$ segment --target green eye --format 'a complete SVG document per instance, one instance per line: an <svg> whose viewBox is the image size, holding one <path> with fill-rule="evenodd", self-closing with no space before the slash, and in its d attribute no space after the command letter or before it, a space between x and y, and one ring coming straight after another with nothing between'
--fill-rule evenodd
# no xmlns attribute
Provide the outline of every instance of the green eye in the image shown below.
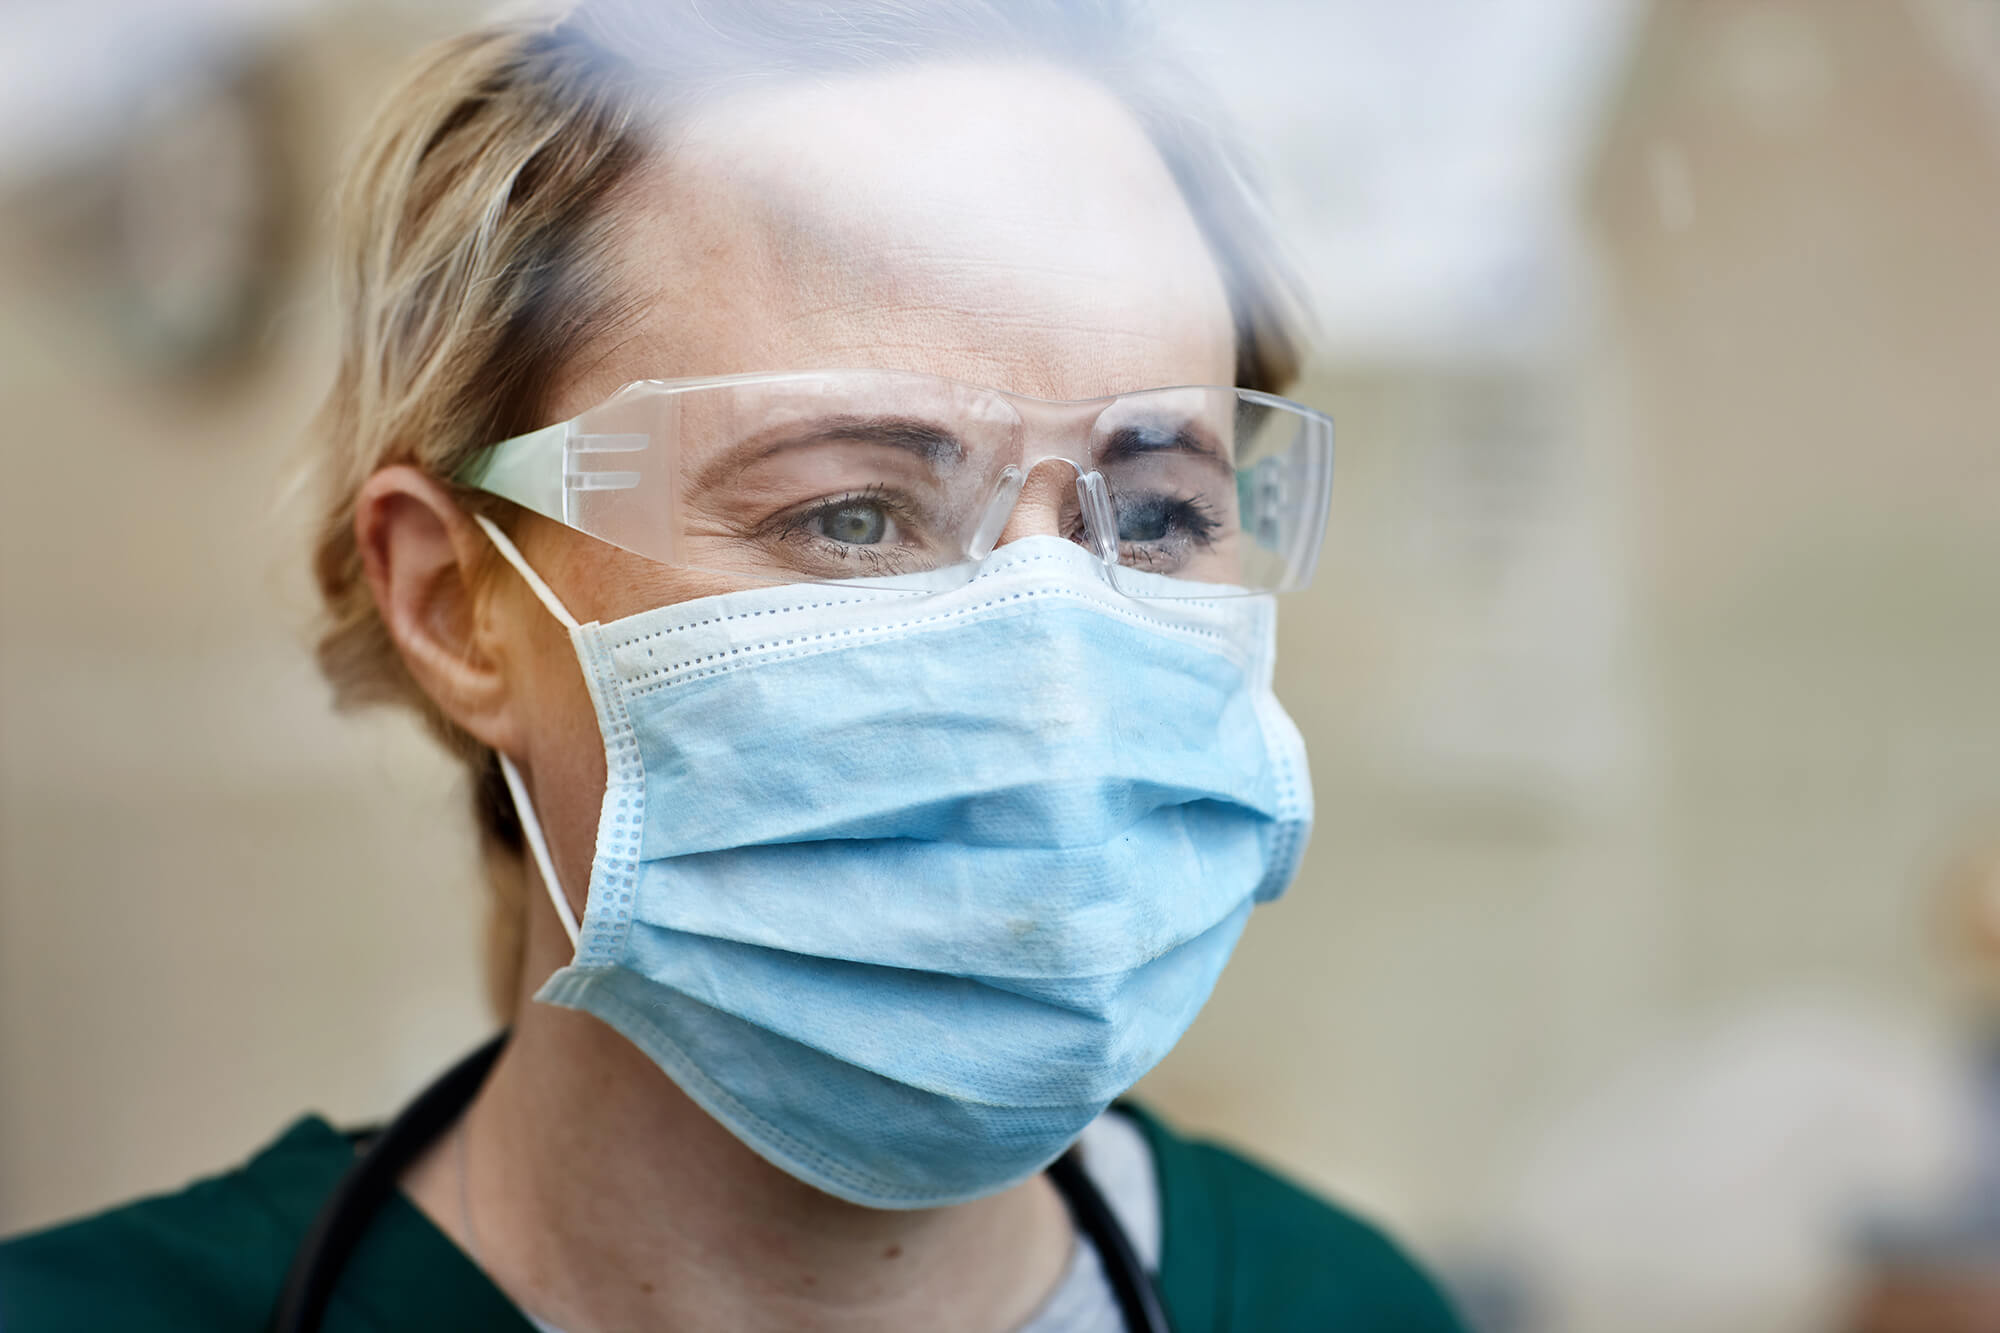
<svg viewBox="0 0 2000 1333"><path fill-rule="evenodd" d="M815 516L814 522L821 536L841 544L862 546L879 544L885 537L888 527L888 518L880 506L866 503L848 503L826 510Z"/></svg>

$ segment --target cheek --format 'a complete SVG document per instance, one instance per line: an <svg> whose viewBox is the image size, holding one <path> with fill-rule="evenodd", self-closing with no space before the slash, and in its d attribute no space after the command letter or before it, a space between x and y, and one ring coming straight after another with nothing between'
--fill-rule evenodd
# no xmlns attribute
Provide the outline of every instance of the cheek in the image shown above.
<svg viewBox="0 0 2000 1333"><path fill-rule="evenodd" d="M537 645L525 696L530 709L524 723L524 746L532 774L534 797L556 869L573 904L581 915L606 777L603 746L588 691L566 636L552 626L553 633Z"/></svg>
<svg viewBox="0 0 2000 1333"><path fill-rule="evenodd" d="M505 614L519 618L512 632L526 636L518 689L522 743L536 807L558 876L573 907L582 915L606 780L605 755L592 701L567 632L518 580L505 591ZM569 612L580 620L608 622L644 609L687 599L706 590L682 586L686 576L589 538L531 514L516 537L530 566L540 572Z"/></svg>

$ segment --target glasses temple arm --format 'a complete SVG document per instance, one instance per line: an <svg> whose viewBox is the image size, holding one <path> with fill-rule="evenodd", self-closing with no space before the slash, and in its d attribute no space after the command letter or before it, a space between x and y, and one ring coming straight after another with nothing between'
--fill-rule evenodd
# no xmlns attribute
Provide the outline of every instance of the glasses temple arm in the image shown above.
<svg viewBox="0 0 2000 1333"><path fill-rule="evenodd" d="M568 522L565 512L565 457L570 422L563 422L489 446L475 454L452 475L455 482L499 496L559 522Z"/></svg>

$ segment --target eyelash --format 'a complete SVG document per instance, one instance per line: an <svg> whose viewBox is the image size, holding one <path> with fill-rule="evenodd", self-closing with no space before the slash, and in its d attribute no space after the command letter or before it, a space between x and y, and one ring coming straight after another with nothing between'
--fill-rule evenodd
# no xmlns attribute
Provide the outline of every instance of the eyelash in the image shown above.
<svg viewBox="0 0 2000 1333"><path fill-rule="evenodd" d="M1208 546L1221 525L1207 499L1197 495L1179 499L1169 502L1170 515L1185 527L1187 539L1199 546Z"/></svg>
<svg viewBox="0 0 2000 1333"><path fill-rule="evenodd" d="M1179 532L1169 530L1169 538L1176 536L1203 548L1211 545L1215 534L1222 526L1208 498L1198 495L1168 498L1147 495L1144 502L1160 505L1170 523L1178 526ZM1081 516L1076 519L1077 535L1081 533Z"/></svg>
<svg viewBox="0 0 2000 1333"><path fill-rule="evenodd" d="M877 506L897 522L915 528L919 521L909 504L878 483L867 487L816 500L806 507L777 516L769 525L779 540L812 542L830 546L839 544L830 542L808 526L815 518L834 512L845 506L861 503ZM879 553L865 547L842 547L843 553L862 560Z"/></svg>
<svg viewBox="0 0 2000 1333"><path fill-rule="evenodd" d="M822 548L838 549L842 558L864 562L884 562L891 558L894 550L834 543L811 529L812 520L852 504L865 503L879 507L895 521L913 532L920 531L920 520L906 501L880 483L816 500L806 507L775 517L768 526L778 540L811 543ZM1209 548L1220 525L1208 500L1200 495L1170 498L1147 497L1163 507L1170 526L1167 541L1177 538L1197 548ZM1080 514L1078 531L1071 538L1081 535Z"/></svg>

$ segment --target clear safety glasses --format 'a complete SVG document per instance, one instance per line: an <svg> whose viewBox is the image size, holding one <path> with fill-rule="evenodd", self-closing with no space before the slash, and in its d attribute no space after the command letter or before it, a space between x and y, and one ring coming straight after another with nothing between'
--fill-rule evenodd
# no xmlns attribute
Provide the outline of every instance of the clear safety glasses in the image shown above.
<svg viewBox="0 0 2000 1333"><path fill-rule="evenodd" d="M485 448L455 478L654 561L762 582L899 581L932 589L967 577L1003 536L1030 474L1049 462L1068 466L1042 526L1094 551L1122 592L1148 598L1298 589L1308 581L1325 531L1332 463L1332 422L1321 413L1275 396L1229 387L1166 387L1090 401L1054 402L907 372L831 371L634 382L576 418Z"/></svg>

